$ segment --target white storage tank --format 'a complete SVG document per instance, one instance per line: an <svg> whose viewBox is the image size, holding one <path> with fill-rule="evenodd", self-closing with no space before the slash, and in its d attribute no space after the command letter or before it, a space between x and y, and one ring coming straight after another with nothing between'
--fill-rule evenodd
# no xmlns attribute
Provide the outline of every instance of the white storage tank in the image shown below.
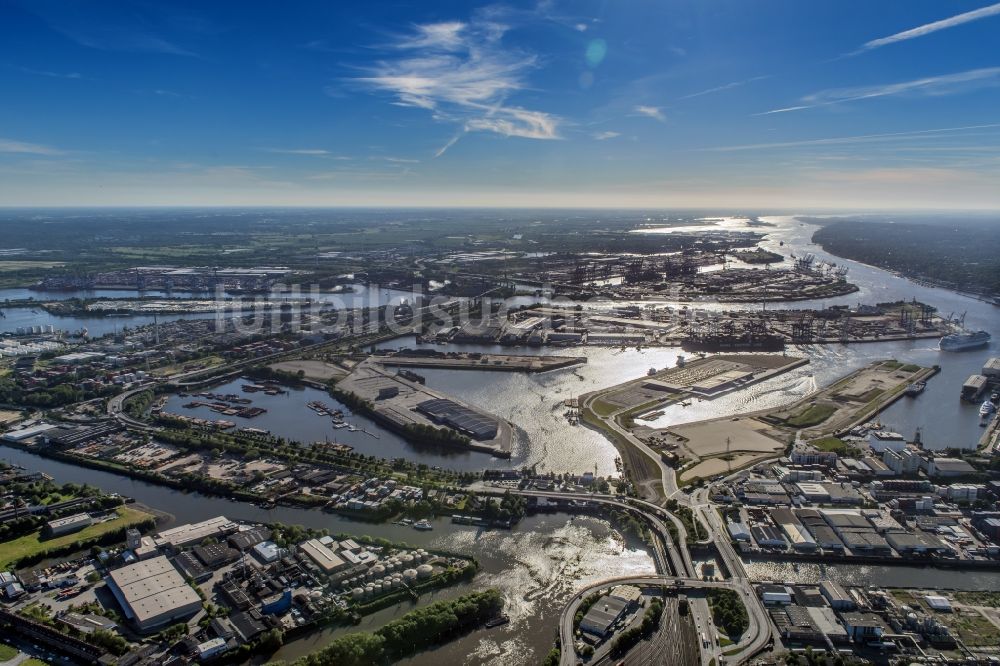
<svg viewBox="0 0 1000 666"><path fill-rule="evenodd" d="M423 579L429 578L433 572L433 567L426 564L422 564L417 568L417 572L418 578Z"/></svg>
<svg viewBox="0 0 1000 666"><path fill-rule="evenodd" d="M417 579L418 573L415 569L407 569L403 571L403 580L407 582L407 583L411 583Z"/></svg>
<svg viewBox="0 0 1000 666"><path fill-rule="evenodd" d="M365 592L364 588L358 587L354 587L351 592L352 598L355 600L360 600L364 596Z"/></svg>

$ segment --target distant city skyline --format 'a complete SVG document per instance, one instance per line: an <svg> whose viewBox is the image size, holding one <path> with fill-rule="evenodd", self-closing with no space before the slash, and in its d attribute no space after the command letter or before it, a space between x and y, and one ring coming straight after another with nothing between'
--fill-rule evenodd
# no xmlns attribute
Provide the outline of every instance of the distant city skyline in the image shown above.
<svg viewBox="0 0 1000 666"><path fill-rule="evenodd" d="M285 6L235 2L89 3L70 1L0 0L0 206L146 205L303 206L676 207L742 209L1000 209L1000 3L914 0L906 3L818 0L814 2L544 0L494 3L300 2Z"/></svg>

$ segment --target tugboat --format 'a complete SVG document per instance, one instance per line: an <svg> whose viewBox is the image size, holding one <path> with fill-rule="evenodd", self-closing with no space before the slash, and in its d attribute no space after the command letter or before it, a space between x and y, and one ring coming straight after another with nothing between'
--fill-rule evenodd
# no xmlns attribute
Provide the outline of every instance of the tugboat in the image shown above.
<svg viewBox="0 0 1000 666"><path fill-rule="evenodd" d="M926 386L926 382L922 381L917 381L907 386L903 394L909 397L915 397L924 391Z"/></svg>
<svg viewBox="0 0 1000 666"><path fill-rule="evenodd" d="M432 525L427 519L423 519L418 521L413 524L413 528L417 530L424 531L429 531L433 529Z"/></svg>
<svg viewBox="0 0 1000 666"><path fill-rule="evenodd" d="M510 622L509 616L505 614L501 614L489 620L485 623L485 628L493 628L507 624Z"/></svg>

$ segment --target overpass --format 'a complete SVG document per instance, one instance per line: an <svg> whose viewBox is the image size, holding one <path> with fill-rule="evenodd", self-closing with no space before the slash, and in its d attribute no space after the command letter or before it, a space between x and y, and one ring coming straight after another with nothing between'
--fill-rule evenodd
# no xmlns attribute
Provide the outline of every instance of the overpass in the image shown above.
<svg viewBox="0 0 1000 666"><path fill-rule="evenodd" d="M692 590L727 589L740 594L742 588L734 581L704 581L694 578L657 575L637 576L611 577L592 584L580 590L568 601L560 615L560 639L561 649L560 666L576 666L578 659L575 649L574 627L576 614L582 601L591 594L607 587L617 585L656 586L665 586L677 591ZM750 604L743 600L748 609L749 625L739 643L727 650L734 653L728 656L713 654L717 664L726 663L737 664L749 659L765 648L771 639L770 624L766 614L761 615L750 611Z"/></svg>

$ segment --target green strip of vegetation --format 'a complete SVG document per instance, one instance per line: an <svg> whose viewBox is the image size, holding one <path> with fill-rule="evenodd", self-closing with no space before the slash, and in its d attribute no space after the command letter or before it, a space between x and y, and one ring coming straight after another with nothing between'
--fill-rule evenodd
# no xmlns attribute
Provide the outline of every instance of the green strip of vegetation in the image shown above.
<svg viewBox="0 0 1000 666"><path fill-rule="evenodd" d="M853 449L848 444L838 437L828 436L813 440L812 439L809 443L820 451L834 452L841 456L848 454Z"/></svg>
<svg viewBox="0 0 1000 666"><path fill-rule="evenodd" d="M786 423L791 426L803 428L818 425L827 419L837 411L836 406L821 403L812 405L806 409L786 419Z"/></svg>
<svg viewBox="0 0 1000 666"><path fill-rule="evenodd" d="M148 524L152 526L153 518L150 514L131 507L124 506L117 509L118 518L92 525L78 532L64 535L49 539L43 539L40 530L3 544L1 549L0 569L6 569L10 564L18 568L61 553L70 553L80 551L93 544L98 544L116 535L124 536L125 529L131 526Z"/></svg>
<svg viewBox="0 0 1000 666"><path fill-rule="evenodd" d="M295 661L293 666L366 666L397 661L427 648L447 642L476 628L501 612L504 604L503 596L495 589L470 594L451 601L442 601L413 611L373 632L362 632L349 634L335 640L319 651Z"/></svg>

